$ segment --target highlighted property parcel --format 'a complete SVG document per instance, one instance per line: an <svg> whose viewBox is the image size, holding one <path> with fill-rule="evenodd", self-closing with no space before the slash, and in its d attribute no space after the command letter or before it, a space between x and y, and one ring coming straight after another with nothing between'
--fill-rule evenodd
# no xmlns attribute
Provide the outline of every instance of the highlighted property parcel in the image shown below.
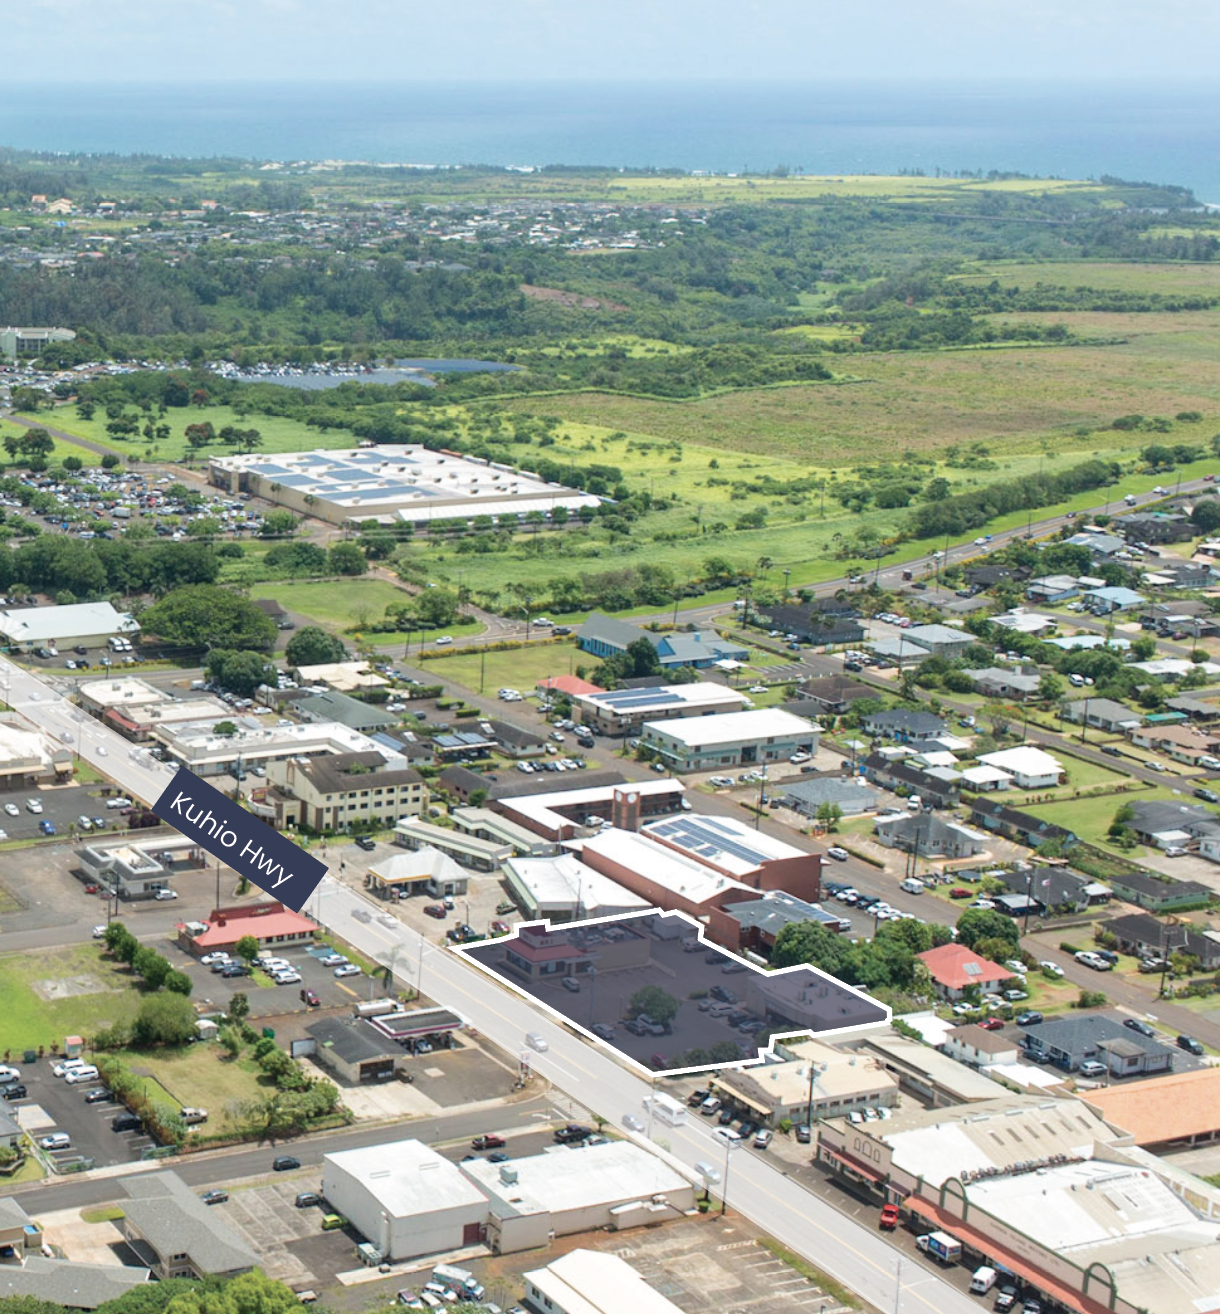
<svg viewBox="0 0 1220 1314"><path fill-rule="evenodd" d="M646 1071L672 1074L758 1063L774 1038L793 1035L823 1035L889 1023L890 1008L809 965L767 971L703 940L701 925L679 912L655 911L566 924L553 930L546 922L521 925L512 936L457 948L479 967Z"/></svg>

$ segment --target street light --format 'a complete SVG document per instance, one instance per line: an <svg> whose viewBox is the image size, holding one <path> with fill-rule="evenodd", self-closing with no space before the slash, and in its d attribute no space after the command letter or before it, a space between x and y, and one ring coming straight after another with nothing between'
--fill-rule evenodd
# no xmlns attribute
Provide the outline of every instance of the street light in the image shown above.
<svg viewBox="0 0 1220 1314"><path fill-rule="evenodd" d="M819 1073L825 1069L827 1065L815 1063L811 1059L809 1071L809 1090L807 1108L806 1127L813 1127L812 1107L815 1084Z"/></svg>
<svg viewBox="0 0 1220 1314"><path fill-rule="evenodd" d="M721 1195L721 1216L723 1217L727 1211L727 1196L731 1153L737 1144L727 1136L725 1136L725 1161Z"/></svg>

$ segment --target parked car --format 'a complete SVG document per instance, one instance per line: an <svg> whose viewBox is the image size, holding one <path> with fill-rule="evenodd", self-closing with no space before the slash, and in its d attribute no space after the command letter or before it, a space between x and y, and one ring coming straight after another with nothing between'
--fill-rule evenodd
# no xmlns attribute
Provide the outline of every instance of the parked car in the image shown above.
<svg viewBox="0 0 1220 1314"><path fill-rule="evenodd" d="M299 993L299 998L309 1007L316 1007L320 1006L321 1002L320 998L315 991L309 988L303 988Z"/></svg>
<svg viewBox="0 0 1220 1314"><path fill-rule="evenodd" d="M1191 1054L1200 1057L1204 1056L1205 1052L1203 1045L1196 1039L1188 1035L1180 1034L1176 1038L1176 1043L1178 1047Z"/></svg>
<svg viewBox="0 0 1220 1314"><path fill-rule="evenodd" d="M70 1134L63 1132L56 1132L39 1138L39 1146L46 1150L62 1150L70 1148L71 1144Z"/></svg>
<svg viewBox="0 0 1220 1314"><path fill-rule="evenodd" d="M898 1206L892 1203L887 1203L881 1208L879 1223L880 1229L892 1231L896 1229L900 1221L900 1212Z"/></svg>
<svg viewBox="0 0 1220 1314"><path fill-rule="evenodd" d="M22 1082L4 1086L2 1094L5 1101L11 1101L28 1098L27 1088Z"/></svg>
<svg viewBox="0 0 1220 1314"><path fill-rule="evenodd" d="M1123 1023L1124 1026L1144 1036L1151 1038L1156 1038L1157 1034L1154 1028L1147 1023L1140 1019L1134 1018L1126 1018Z"/></svg>
<svg viewBox="0 0 1220 1314"><path fill-rule="evenodd" d="M350 963L345 963L333 969L333 975L337 978L343 978L355 975L362 975L362 970L358 965Z"/></svg>
<svg viewBox="0 0 1220 1314"><path fill-rule="evenodd" d="M486 1134L474 1138L471 1143L472 1149L480 1151L501 1148L506 1145L505 1137L494 1134Z"/></svg>
<svg viewBox="0 0 1220 1314"><path fill-rule="evenodd" d="M370 837L366 836L360 836L355 839L356 846L362 850L367 851L373 851L376 847L376 841Z"/></svg>
<svg viewBox="0 0 1220 1314"><path fill-rule="evenodd" d="M278 1172L296 1170L302 1167L299 1159L293 1156L282 1155L277 1157L273 1160L272 1167L273 1171Z"/></svg>
<svg viewBox="0 0 1220 1314"><path fill-rule="evenodd" d="M200 1198L206 1205L212 1205L228 1201L229 1197L228 1192L222 1189L210 1189L202 1194Z"/></svg>
<svg viewBox="0 0 1220 1314"><path fill-rule="evenodd" d="M1017 1015L1015 1019L1016 1025L1024 1027L1038 1024L1043 1021L1043 1014L1036 1010L1025 1010Z"/></svg>

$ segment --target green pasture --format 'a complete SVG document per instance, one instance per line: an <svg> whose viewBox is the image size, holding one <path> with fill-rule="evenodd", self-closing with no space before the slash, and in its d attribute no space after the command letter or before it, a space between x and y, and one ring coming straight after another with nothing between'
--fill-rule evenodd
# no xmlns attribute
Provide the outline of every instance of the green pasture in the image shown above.
<svg viewBox="0 0 1220 1314"><path fill-rule="evenodd" d="M1185 294L1199 296L1220 295L1220 267L1214 264L1175 262L1151 263L1099 260L1072 260L1039 262L999 261L982 263L968 272L953 277L965 283L989 283L996 280L1001 286L1027 288L1040 284L1068 287L1081 287L1143 293L1158 293L1170 296Z"/></svg>
<svg viewBox="0 0 1220 1314"><path fill-rule="evenodd" d="M573 641L541 645L532 645L516 650L482 652L478 649L464 650L453 655L418 663L426 678L455 683L477 692L480 687L480 672L484 691L494 692L500 688L513 688L526 695L532 692L539 681L551 675L572 674L577 663L592 667L598 660L580 652Z"/></svg>
<svg viewBox="0 0 1220 1314"><path fill-rule="evenodd" d="M135 1018L141 998L137 980L126 969L103 958L98 942L0 957L0 1053L61 1043L68 1034L89 1035L106 1026ZM61 998L44 998L54 983L77 979L74 989L95 983L97 988L81 990Z"/></svg>

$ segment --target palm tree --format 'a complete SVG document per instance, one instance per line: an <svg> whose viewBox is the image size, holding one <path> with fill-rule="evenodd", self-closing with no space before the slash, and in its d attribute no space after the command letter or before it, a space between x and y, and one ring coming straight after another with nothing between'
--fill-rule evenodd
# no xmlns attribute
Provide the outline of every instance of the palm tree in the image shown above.
<svg viewBox="0 0 1220 1314"><path fill-rule="evenodd" d="M758 559L757 568L760 573L764 578L769 570L773 567L774 563L770 557L763 556Z"/></svg>

